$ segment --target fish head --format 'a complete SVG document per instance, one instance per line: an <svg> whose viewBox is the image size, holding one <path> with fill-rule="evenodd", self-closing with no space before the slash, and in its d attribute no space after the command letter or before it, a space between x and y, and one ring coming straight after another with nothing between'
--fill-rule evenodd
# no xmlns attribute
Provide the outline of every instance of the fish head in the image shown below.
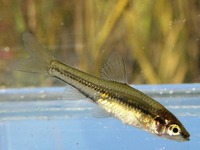
<svg viewBox="0 0 200 150"><path fill-rule="evenodd" d="M166 138L178 141L189 141L190 134L188 132L183 126L182 124L173 123L169 124L167 127L166 125L166 130L164 134Z"/></svg>
<svg viewBox="0 0 200 150"><path fill-rule="evenodd" d="M165 117L157 116L154 120L154 128L151 129L153 130L152 132L161 137L167 138L167 139L179 141L179 142L184 141L189 141L190 134L189 133L181 123L175 116L171 116L166 119ZM170 115L172 115L171 113Z"/></svg>

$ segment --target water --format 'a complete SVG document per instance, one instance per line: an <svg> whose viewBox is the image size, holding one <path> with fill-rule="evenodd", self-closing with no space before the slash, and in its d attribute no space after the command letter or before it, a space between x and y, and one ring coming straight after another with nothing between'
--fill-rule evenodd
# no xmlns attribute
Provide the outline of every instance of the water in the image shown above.
<svg viewBox="0 0 200 150"><path fill-rule="evenodd" d="M97 108L97 106L86 99L76 100L65 100L67 96L66 88L57 87L51 88L37 88L15 89L6 89L0 90L0 150L72 150L95 150L112 149L119 150L124 149L129 150L130 149L166 150L171 149L192 150L199 149L200 143L200 90L200 84L183 84L179 85L143 85L133 86L136 88L143 91L157 100L164 105L178 117L191 134L190 142L177 142L160 138L138 129L125 125L115 118L95 118L94 113Z"/></svg>

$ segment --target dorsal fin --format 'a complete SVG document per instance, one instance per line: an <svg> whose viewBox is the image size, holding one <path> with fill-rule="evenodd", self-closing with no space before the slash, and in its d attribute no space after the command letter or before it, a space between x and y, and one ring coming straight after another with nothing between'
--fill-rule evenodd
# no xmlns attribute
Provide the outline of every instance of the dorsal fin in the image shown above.
<svg viewBox="0 0 200 150"><path fill-rule="evenodd" d="M113 52L107 59L105 62L103 67L101 71L101 77L107 80L110 80L119 82L123 83L127 83L127 78L125 66L123 58L116 52Z"/></svg>

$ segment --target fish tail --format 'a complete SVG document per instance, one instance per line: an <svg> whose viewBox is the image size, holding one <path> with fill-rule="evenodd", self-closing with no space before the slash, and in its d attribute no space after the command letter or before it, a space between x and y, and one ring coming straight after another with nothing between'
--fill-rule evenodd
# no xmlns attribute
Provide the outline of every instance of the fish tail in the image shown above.
<svg viewBox="0 0 200 150"><path fill-rule="evenodd" d="M24 43L24 47L29 53L29 58L18 62L15 68L16 70L20 71L36 73L47 73L48 71L49 66L52 59L54 59L48 52L37 40L33 35L27 32L23 34L23 38L22 38Z"/></svg>

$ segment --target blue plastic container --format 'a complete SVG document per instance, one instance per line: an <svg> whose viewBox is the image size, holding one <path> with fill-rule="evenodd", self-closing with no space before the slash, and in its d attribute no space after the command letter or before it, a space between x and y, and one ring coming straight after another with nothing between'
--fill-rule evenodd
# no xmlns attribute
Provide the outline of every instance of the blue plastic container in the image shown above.
<svg viewBox="0 0 200 150"><path fill-rule="evenodd" d="M146 93L164 105L180 119L191 135L190 141L186 142L177 142L157 137L137 128L125 125L121 122L113 117L107 118L95 118L94 113L98 106L97 106L86 99L78 100L65 100L68 95L65 88L61 87L43 88L8 89L0 89L0 150L134 150L142 150L146 149L151 150L200 150L200 84L181 84L179 85L138 85L134 87Z"/></svg>

